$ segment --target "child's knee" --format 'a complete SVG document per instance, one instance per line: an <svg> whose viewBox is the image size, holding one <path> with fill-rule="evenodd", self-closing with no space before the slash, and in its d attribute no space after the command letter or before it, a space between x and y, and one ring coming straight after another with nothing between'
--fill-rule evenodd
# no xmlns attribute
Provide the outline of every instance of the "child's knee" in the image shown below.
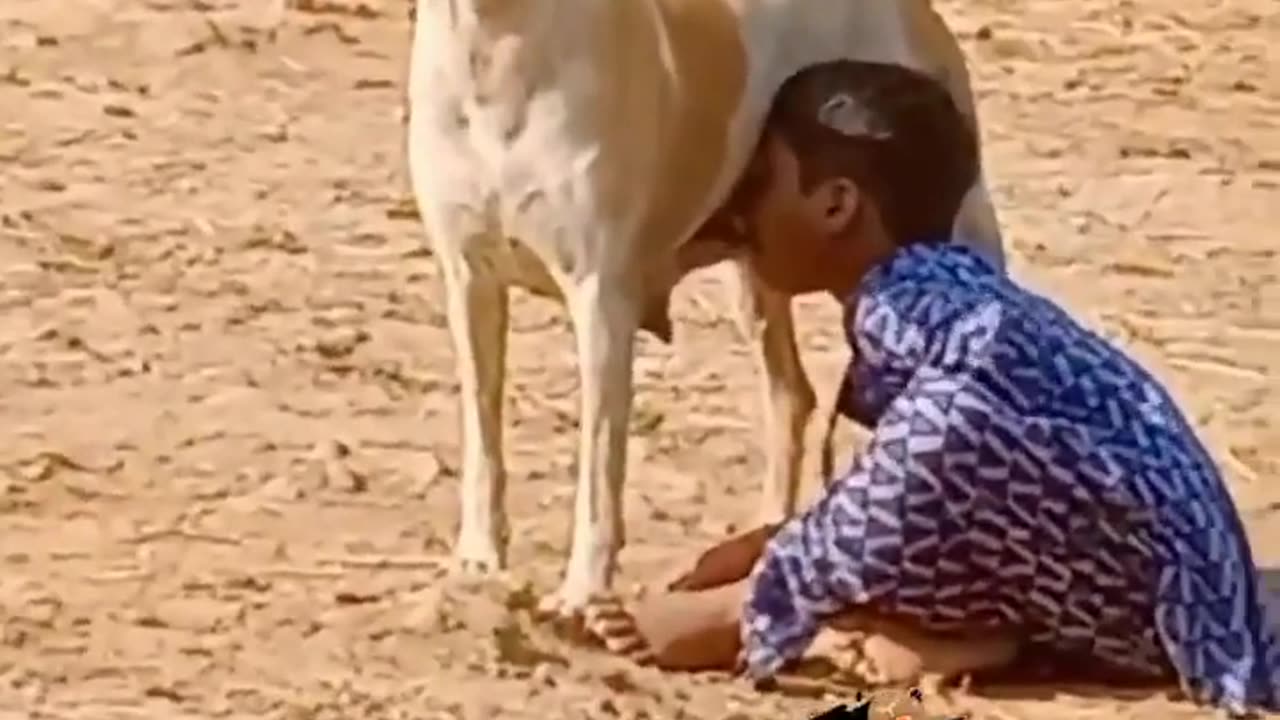
<svg viewBox="0 0 1280 720"><path fill-rule="evenodd" d="M646 598L636 605L633 615L637 630L652 650L659 667L671 670L727 670L732 668L740 649L740 616L745 591L742 583L698 592L663 593Z"/></svg>

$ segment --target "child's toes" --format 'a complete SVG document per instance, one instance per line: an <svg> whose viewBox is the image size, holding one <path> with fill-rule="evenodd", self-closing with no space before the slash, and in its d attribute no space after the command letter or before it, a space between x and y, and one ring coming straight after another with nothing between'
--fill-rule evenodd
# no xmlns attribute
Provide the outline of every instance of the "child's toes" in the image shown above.
<svg viewBox="0 0 1280 720"><path fill-rule="evenodd" d="M602 597L589 600L584 610L584 622L587 630L603 640L625 631L626 627L634 624L620 601L613 597Z"/></svg>
<svg viewBox="0 0 1280 720"><path fill-rule="evenodd" d="M653 655L647 643L638 631L634 619L617 599L612 597L595 599L589 602L583 613L587 630L601 641L609 652L629 658L639 663L652 662Z"/></svg>
<svg viewBox="0 0 1280 720"><path fill-rule="evenodd" d="M620 618L611 623L606 627L602 627L599 635L608 650L613 653L626 656L632 656L647 651L648 646L629 617Z"/></svg>
<svg viewBox="0 0 1280 720"><path fill-rule="evenodd" d="M650 665L656 663L656 656L651 648L642 639L640 645L635 647L630 651L625 654L627 658L639 665Z"/></svg>

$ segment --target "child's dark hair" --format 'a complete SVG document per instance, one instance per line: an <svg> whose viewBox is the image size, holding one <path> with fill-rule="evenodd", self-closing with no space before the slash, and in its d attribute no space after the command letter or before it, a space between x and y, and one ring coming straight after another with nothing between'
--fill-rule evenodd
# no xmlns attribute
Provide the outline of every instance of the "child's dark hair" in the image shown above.
<svg viewBox="0 0 1280 720"><path fill-rule="evenodd" d="M970 122L959 111L945 87L925 74L898 65L842 60L811 66L791 77L778 92L767 120L767 130L780 136L798 157L803 190L832 177L847 177L872 199L892 240L896 243L948 240L961 203L977 176L979 161L978 142Z"/></svg>

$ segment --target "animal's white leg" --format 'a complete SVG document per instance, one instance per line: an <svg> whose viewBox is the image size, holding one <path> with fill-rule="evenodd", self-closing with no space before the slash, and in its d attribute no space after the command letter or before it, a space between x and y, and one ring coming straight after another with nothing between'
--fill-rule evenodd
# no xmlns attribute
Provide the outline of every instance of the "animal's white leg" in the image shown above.
<svg viewBox="0 0 1280 720"><path fill-rule="evenodd" d="M759 520L762 524L776 523L789 517L795 512L805 445L805 432L817 400L798 351L790 297L768 288L753 271L748 260L735 260L731 277L737 321L741 332L751 342L757 364L762 394L762 420L766 466Z"/></svg>
<svg viewBox="0 0 1280 720"><path fill-rule="evenodd" d="M570 556L563 583L554 600L559 615L572 615L581 610L592 595L611 589L618 555L625 542L622 496L626 470L629 419L632 399L632 366L635 335L638 325L638 308L620 279L596 274L577 285L568 295L568 303L575 330L580 376L581 411L578 471Z"/></svg>
<svg viewBox="0 0 1280 720"><path fill-rule="evenodd" d="M456 369L460 384L462 431L461 505L459 534L454 554L463 570L489 572L505 568L509 529L505 506L506 478L502 447L502 413L508 309L507 290L482 263L466 256L466 248L471 239L463 237L459 251L454 244L437 243L437 253L441 262L447 299L447 315L456 357Z"/></svg>

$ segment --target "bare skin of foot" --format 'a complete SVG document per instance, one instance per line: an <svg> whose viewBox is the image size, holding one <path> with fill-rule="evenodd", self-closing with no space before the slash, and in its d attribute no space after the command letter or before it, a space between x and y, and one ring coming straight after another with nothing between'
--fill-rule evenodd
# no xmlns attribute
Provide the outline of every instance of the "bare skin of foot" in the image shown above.
<svg viewBox="0 0 1280 720"><path fill-rule="evenodd" d="M972 673L1006 667L1014 661L1020 645L1015 635L1006 632L986 630L978 632L945 634L924 631L911 624L856 610L828 620L828 627L837 631L860 635L862 660L852 669L872 685L937 684Z"/></svg>
<svg viewBox="0 0 1280 720"><path fill-rule="evenodd" d="M650 588L641 600L628 609L614 597L598 598L589 603L585 612L585 629L600 639L608 650L643 663L652 663L663 669L693 671L734 669L741 648L740 629L741 609L749 591L748 576L777 526L757 529L728 539L699 554L671 577Z"/></svg>
<svg viewBox="0 0 1280 720"><path fill-rule="evenodd" d="M628 609L616 598L598 598L589 603L585 612L586 630L600 639L609 651L663 669L689 671L734 670L741 651L740 616L750 590L749 574L777 527L766 527L736 536L705 551L671 581L662 583ZM827 629L849 635L851 641L860 638L862 659L853 670L872 684L913 685L926 678L938 682L982 670L1004 667L1013 661L1018 649L1017 639L1008 633L986 631L963 635L931 633L869 612L856 609L828 620Z"/></svg>

